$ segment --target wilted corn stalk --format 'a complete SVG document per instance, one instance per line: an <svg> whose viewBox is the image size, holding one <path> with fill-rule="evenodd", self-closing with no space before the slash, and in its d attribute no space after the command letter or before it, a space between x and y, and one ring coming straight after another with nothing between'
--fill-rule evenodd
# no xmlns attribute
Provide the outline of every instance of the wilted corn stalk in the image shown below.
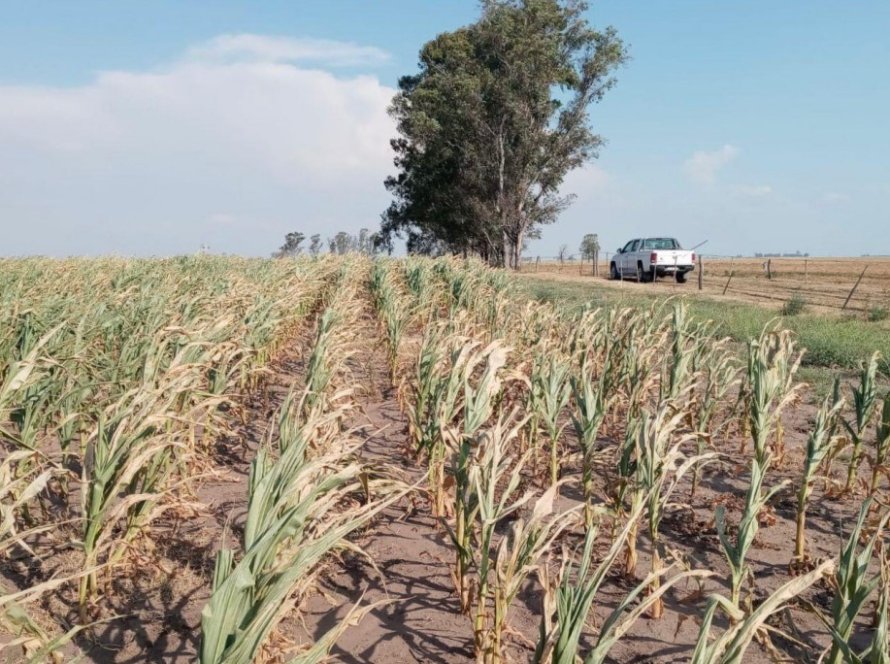
<svg viewBox="0 0 890 664"><path fill-rule="evenodd" d="M30 443L22 438L20 430L9 426L9 422L13 419L13 414L20 410L20 406L26 395L40 380L42 376L40 354L45 345L57 334L62 326L58 326L33 343L29 345L29 349L22 359L12 362L6 367L0 383L0 436L4 441L26 448L33 449L33 441Z"/></svg>
<svg viewBox="0 0 890 664"><path fill-rule="evenodd" d="M694 379L694 356L699 345L698 340L693 337L694 327L688 316L688 310L684 304L675 304L672 314L672 322L670 330L670 357L667 388L662 380L662 399L675 399Z"/></svg>
<svg viewBox="0 0 890 664"><path fill-rule="evenodd" d="M726 532L725 511L722 505L717 507L715 517L717 530L723 552L729 564L731 576L730 581L731 590L730 603L736 609L740 609L741 586L746 577L750 575L750 569L746 561L747 554L753 544L759 527L758 518L760 513L772 497L787 485L787 480L763 493L762 488L764 477L764 470L755 460L752 461L750 482L746 496L746 500L737 530L735 541L731 541Z"/></svg>
<svg viewBox="0 0 890 664"><path fill-rule="evenodd" d="M722 426L714 424L714 418L727 395L738 382L737 377L738 371L734 356L726 351L722 342L715 342L703 360L701 387L697 396L693 413L693 419L696 436L697 455L704 454L708 444L712 442L714 435ZM701 477L701 467L697 465L693 472L691 495L695 496Z"/></svg>
<svg viewBox="0 0 890 664"><path fill-rule="evenodd" d="M332 348L338 345L335 339L339 326L338 311L332 307L328 307L320 316L313 348L307 363L306 378L306 388L303 413L306 417L313 408L324 410L326 406L325 398L334 375L335 369L331 364L333 357Z"/></svg>
<svg viewBox="0 0 890 664"><path fill-rule="evenodd" d="M608 400L605 395L602 378L598 382L596 389L586 362L582 362L580 374L571 378L571 385L576 409L572 414L572 421L582 453L582 487L584 502L584 516L587 527L592 525L593 508L592 503L595 453L598 433L608 408Z"/></svg>
<svg viewBox="0 0 890 664"><path fill-rule="evenodd" d="M433 497L433 511L435 516L444 516L446 495L445 466L450 449L453 457L460 449L464 436L472 436L490 416L501 385L498 373L506 360L507 350L496 342L483 349L479 349L479 343L458 335L443 336L431 335L424 340L418 366L418 380L415 390L415 399L426 399L425 411L416 402L409 410L409 419L419 418L417 426L412 425L420 447L427 455L429 489ZM483 363L485 368L474 386L474 374Z"/></svg>
<svg viewBox="0 0 890 664"><path fill-rule="evenodd" d="M21 649L22 658L15 661L40 662L51 661L60 664L65 660L58 651L83 628L77 626L58 636L51 635L30 616L25 607L25 603L36 601L52 590L77 578L76 576L41 583L19 592L8 593L4 585L0 583L0 627L7 639L0 647L0 652ZM20 532L16 530L17 512L44 489L47 483L53 476L61 474L61 470L55 467L24 477L14 468L33 452L18 449L0 463L0 556L15 546L31 555L36 555L26 541L29 537L52 530L60 525L55 523L46 524Z"/></svg>
<svg viewBox="0 0 890 664"><path fill-rule="evenodd" d="M381 260L376 260L372 266L370 284L376 310L383 323L387 338L390 374L392 381L395 382L396 378L399 350L404 332L411 317L411 313L403 297L392 284L392 277Z"/></svg>
<svg viewBox="0 0 890 664"><path fill-rule="evenodd" d="M878 600L875 609L875 627L871 643L867 651L863 655L863 660L875 664L890 664L890 555L885 549L880 552L881 560L881 582Z"/></svg>
<svg viewBox="0 0 890 664"><path fill-rule="evenodd" d="M491 428L481 432L473 439L464 439L454 463L455 489L455 527L450 533L457 549L455 571L455 581L460 597L461 610L469 615L474 599L477 603L477 609L474 613L474 625L483 618L489 596L489 574L493 561L491 557L492 541L498 522L519 509L530 499L529 494L514 500L521 478L519 471L525 463L527 455L518 458L512 454L510 448L522 423L500 420ZM500 488L500 499L496 497Z"/></svg>
<svg viewBox="0 0 890 664"><path fill-rule="evenodd" d="M860 379L858 387L853 389L853 403L855 411L855 421L851 422L844 418L843 423L851 439L852 449L844 491L848 492L852 490L858 476L858 472L862 457L862 451L865 435L874 413L877 399L876 375L881 353L875 352L871 357L869 361L860 371Z"/></svg>
<svg viewBox="0 0 890 664"><path fill-rule="evenodd" d="M485 540L478 519L483 508L482 501L487 498L494 499L495 483L508 472L515 458L507 452L507 444L513 441L516 432L526 421L512 428L500 420L491 432L478 434L491 415L501 383L498 373L506 361L506 350L496 343L479 352L473 353L474 345L468 345L460 351L453 365L459 370L459 384L463 391L464 420L460 429L453 429L450 420L442 425L442 437L451 448L451 466L447 469L454 482L454 527L450 531L456 550L454 577L462 612L469 613L471 604L470 571L474 564L478 565L477 555L482 555L487 566L491 532L486 546L478 543ZM470 377L474 367L483 361L487 362L485 370L477 386L470 385ZM516 471L511 479L505 498L517 487L520 477ZM485 466L481 481L478 476L483 470L479 468L484 462ZM517 470L526 462L522 456L521 463L517 462ZM480 494L480 486L485 486L486 494ZM486 482L495 482L489 488Z"/></svg>
<svg viewBox="0 0 890 664"><path fill-rule="evenodd" d="M307 590L315 567L329 552L339 547L347 535L368 522L376 514L404 494L404 489L384 480L366 484L367 469L353 460L358 445L327 437L320 441L313 432L332 430L316 420L314 415L299 427L291 430L293 437L282 449L280 457L273 460L268 444L261 448L251 466L248 493L248 511L244 534L244 556L236 564L234 550L221 548L216 561L211 598L202 611L202 639L200 657L202 664L247 664L254 662L269 633L281 619L290 596ZM323 638L315 647L294 662L312 662L323 656L331 645L332 638ZM344 506L350 495L364 492L369 488L384 496L360 505ZM322 451L314 458L309 456L309 439L315 435L314 446Z"/></svg>
<svg viewBox="0 0 890 664"><path fill-rule="evenodd" d="M747 350L747 372L745 389L748 420L755 449L755 458L764 472L769 464L769 438L774 428L776 433L775 455L781 456L783 452L781 417L782 410L796 398L800 385L793 385L794 377L803 355L796 351L796 346L790 331L765 329L757 340L750 340Z"/></svg>
<svg viewBox="0 0 890 664"><path fill-rule="evenodd" d="M441 377L440 365L444 363L445 351L440 327L431 325L425 329L418 351L414 373L408 384L408 389L403 391L403 401L408 419L409 433L417 454L431 454L438 433L437 422L435 415L436 404L434 400L437 396Z"/></svg>
<svg viewBox="0 0 890 664"><path fill-rule="evenodd" d="M880 419L876 428L875 451L875 455L872 470L872 476L870 485L869 496L873 496L877 490L879 477L882 472L885 476L888 472L888 452L890 452L890 392L884 398Z"/></svg>
<svg viewBox="0 0 890 664"><path fill-rule="evenodd" d="M885 513L876 526L874 533L862 549L857 551L870 509L872 499L868 499L862 503L856 524L842 550L833 579L834 593L831 610L831 625L833 644L825 664L841 664L850 660L843 654L852 634L855 621L864 608L869 598L881 582L881 575L870 576L868 570L876 543L882 539L882 530L890 517L890 513Z"/></svg>
<svg viewBox="0 0 890 664"><path fill-rule="evenodd" d="M530 392L533 410L546 429L550 445L549 464L549 476L550 486L555 486L559 479L560 467L560 438L566 424L559 424L559 418L568 404L570 396L570 367L568 362L551 354L547 359L538 358L533 365Z"/></svg>
<svg viewBox="0 0 890 664"><path fill-rule="evenodd" d="M814 425L808 437L805 453L804 466L798 496L798 501L796 519L796 534L794 559L799 563L805 561L805 527L806 515L809 499L812 493L817 470L825 459L835 443L831 435L833 425L844 402L839 395L839 390L835 389L833 393L834 397L827 398L816 415ZM834 383L836 387L839 382L837 378Z"/></svg>
<svg viewBox="0 0 890 664"><path fill-rule="evenodd" d="M624 437L618 452L617 473L612 496L615 515L613 522L613 533L625 511L625 498L629 489L635 488L633 484L637 470L639 454L639 440L642 427L642 415L633 416L629 411ZM627 545L624 570L626 575L632 575L635 571L637 560L636 548L637 530L637 524L634 520L630 534L626 539ZM632 491L632 496L634 508L642 502L641 491Z"/></svg>
<svg viewBox="0 0 890 664"><path fill-rule="evenodd" d="M644 324L633 322L622 341L623 346L613 350L612 356L621 358L616 383L623 389L626 400L626 409L629 417L638 416L650 393L657 393L660 376L658 369L663 353L662 345L664 338L664 332L658 334L647 332Z"/></svg>
<svg viewBox="0 0 890 664"><path fill-rule="evenodd" d="M599 589L634 528L633 524L641 519L645 504L649 501L644 496L629 514L623 528L613 540L608 551L596 567L593 566L593 546L598 534L598 527L587 528L577 571L570 559L564 559L556 589L545 584L544 610L532 664L574 664L578 660L582 633L587 626L587 619ZM635 621L661 599L666 591L682 580L712 575L706 571L690 571L673 575L662 584L657 592L636 601L653 582L655 573L649 575L624 598L603 623L593 647L584 659L585 663L596 664L604 662L614 644L631 628ZM669 570L662 570L659 574L664 575Z"/></svg>
<svg viewBox="0 0 890 664"><path fill-rule="evenodd" d="M678 483L689 469L715 456L715 454L687 457L682 453L682 446L693 436L676 434L687 413L672 407L661 407L653 417L644 411L638 445L639 459L637 467L637 479L642 494L646 496L648 532L652 548L652 561L650 595L658 597L652 604L651 618L658 619L663 615L663 603L660 598L659 585L661 581L663 552L660 534L660 524L667 504Z"/></svg>
<svg viewBox="0 0 890 664"><path fill-rule="evenodd" d="M557 538L577 520L576 510L568 510L561 513L554 512L554 503L557 487L551 487L534 502L530 516L526 519L521 517L515 521L499 543L495 559L490 604L486 606L484 597L480 597L481 616L477 615L476 630L476 642L486 664L502 662L502 636L505 628L508 611L529 575L540 567L541 561L549 552Z"/></svg>
<svg viewBox="0 0 890 664"><path fill-rule="evenodd" d="M84 522L83 531L84 569L91 569L97 566L103 554L112 550L107 559L112 562L120 556L128 542L158 515L157 504L165 487L165 465L171 460L171 452L176 444L165 428L172 415L172 401L176 394L174 384L159 392L135 391L126 395L103 415L88 440L87 452L81 478L81 512ZM94 571L81 579L79 595L81 622L87 622L87 606L98 591L98 581ZM121 542L112 540L114 526L123 519L127 527Z"/></svg>
<svg viewBox="0 0 890 664"><path fill-rule="evenodd" d="M833 560L824 562L811 572L795 578L781 586L748 614L741 611L736 604L719 595L712 595L705 612L696 645L689 664L744 664L746 650L754 639L765 632L764 624L771 616L781 611L785 605L813 585L831 574L835 564ZM710 640L710 630L718 608L728 615L730 626L714 640Z"/></svg>

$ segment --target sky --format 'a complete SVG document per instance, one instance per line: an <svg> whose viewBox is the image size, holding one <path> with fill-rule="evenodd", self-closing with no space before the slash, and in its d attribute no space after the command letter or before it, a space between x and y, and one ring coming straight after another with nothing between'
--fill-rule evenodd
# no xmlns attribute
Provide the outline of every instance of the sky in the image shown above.
<svg viewBox="0 0 890 664"><path fill-rule="evenodd" d="M268 256L291 230L331 237L339 230L375 229L390 199L381 182L394 171L389 143L395 127L386 110L400 75L415 72L419 47L437 34L472 22L479 13L475 0L285 0L200 2L115 0L0 0L0 255L171 255L199 251ZM584 233L598 233L606 251L642 235L676 236L686 247L707 242L700 251L716 255L801 251L816 255L890 254L890 1L808 1L601 0L591 3L589 18L596 27L616 26L632 57L618 73L618 85L590 110L592 127L607 140L598 159L567 176L562 192L576 194L575 203L528 248L527 255L554 256L563 243L574 253Z"/></svg>

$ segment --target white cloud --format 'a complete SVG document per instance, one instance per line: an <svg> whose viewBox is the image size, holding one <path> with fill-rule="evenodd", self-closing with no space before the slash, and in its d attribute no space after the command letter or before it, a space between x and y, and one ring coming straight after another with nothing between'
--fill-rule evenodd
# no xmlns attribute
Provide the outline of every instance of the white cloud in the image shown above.
<svg viewBox="0 0 890 664"><path fill-rule="evenodd" d="M740 185L735 188L735 192L742 197L751 198L763 198L769 196L773 191L771 186L767 185Z"/></svg>
<svg viewBox="0 0 890 664"><path fill-rule="evenodd" d="M730 144L726 144L716 151L697 151L684 162L684 171L692 181L702 184L711 184L715 182L718 171L729 163L738 155L738 149Z"/></svg>
<svg viewBox="0 0 890 664"><path fill-rule="evenodd" d="M266 254L280 244L280 236L290 230L326 234L374 226L388 198L381 181L393 170L389 141L396 129L386 110L395 91L370 76L340 77L326 71L291 63L304 60L340 64L363 54L362 47L331 42L238 35L221 37L191 51L187 57L162 70L104 72L82 87L0 86L0 207L16 225L5 231L3 253L97 253L113 251L128 253L169 253L195 250L212 228L215 250ZM198 57L202 50L226 55L222 58Z"/></svg>
<svg viewBox="0 0 890 664"><path fill-rule="evenodd" d="M187 58L195 60L226 61L238 61L249 60L271 62L314 63L330 66L370 65L384 62L389 59L389 53L376 47L363 46L353 43L320 39L250 34L224 34L191 48L187 51Z"/></svg>

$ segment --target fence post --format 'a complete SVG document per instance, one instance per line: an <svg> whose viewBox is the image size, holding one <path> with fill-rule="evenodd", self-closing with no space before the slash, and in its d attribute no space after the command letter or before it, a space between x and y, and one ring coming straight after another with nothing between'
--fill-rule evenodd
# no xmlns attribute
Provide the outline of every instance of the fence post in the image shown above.
<svg viewBox="0 0 890 664"><path fill-rule="evenodd" d="M536 258L535 267L535 271L537 274L539 264L540 262L540 256L538 256Z"/></svg>
<svg viewBox="0 0 890 664"><path fill-rule="evenodd" d="M805 283L808 283L808 259L805 259L805 272L804 279Z"/></svg>
<svg viewBox="0 0 890 664"><path fill-rule="evenodd" d="M859 285L869 265L866 265L863 269L853 287L847 297L842 307L842 310L845 310L849 302Z"/></svg>
<svg viewBox="0 0 890 664"><path fill-rule="evenodd" d="M701 291L703 287L703 266L702 257L700 253L698 256L698 290Z"/></svg>
<svg viewBox="0 0 890 664"><path fill-rule="evenodd" d="M771 258L768 258L767 263L767 277L770 281L772 279L771 264Z"/></svg>
<svg viewBox="0 0 890 664"><path fill-rule="evenodd" d="M730 284L732 278L734 274L733 263L734 265L734 259L731 259L730 270L728 278L721 295L725 295Z"/></svg>

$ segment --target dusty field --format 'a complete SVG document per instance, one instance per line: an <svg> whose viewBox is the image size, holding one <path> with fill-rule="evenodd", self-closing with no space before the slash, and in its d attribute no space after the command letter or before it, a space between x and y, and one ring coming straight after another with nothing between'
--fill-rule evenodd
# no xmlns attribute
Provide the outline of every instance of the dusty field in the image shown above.
<svg viewBox="0 0 890 664"><path fill-rule="evenodd" d="M840 310L861 274L862 279L846 307L847 310L866 313L878 309L890 310L890 257L864 257L860 258L781 258L703 259L702 294L765 304L781 304L796 296L815 307ZM526 263L522 272L541 275L557 275L568 278L581 277L592 278L592 266L575 261L562 264L556 262ZM686 293L698 290L698 271L689 274L687 284L677 284L673 279L663 278L652 284L642 284L647 288L666 293ZM607 282L608 264L604 262L599 266L599 273ZM768 276L766 264L769 259L772 278ZM619 287L623 284L610 284Z"/></svg>
<svg viewBox="0 0 890 664"><path fill-rule="evenodd" d="M433 319L420 317L405 324L393 369L385 320L371 287L371 265L363 259L346 264L353 289L339 287L320 300L335 300L341 328L334 348L332 402L350 404L336 431L360 444L358 458L375 472L398 478L413 489L347 538L349 545L330 555L313 571L312 583L290 593L282 608L282 620L269 634L255 662L287 662L318 641L358 603L372 607L364 618L344 630L330 653L334 662L451 663L476 661L472 618L461 612L454 577L455 548L449 534L453 513L434 515L434 488L426 480L429 460L416 449L407 413L414 399L420 346ZM221 546L234 547L238 559L245 555L239 544L245 536L251 464L259 450L279 450L284 437L273 424L289 393L308 384L325 311L320 302L277 348L258 386L231 397L242 407L225 411L228 431L191 462L189 481L173 483L177 504L143 531L89 606L92 625L60 649L61 661L182 663L200 661L203 610L213 596L214 564ZM738 387L723 395L718 408L722 425L712 428L707 447L716 453L693 496L690 475L682 477L663 511L659 549L687 567L714 573L706 579L683 581L665 594L665 613L660 619L644 612L610 651L605 662L687 662L694 648L709 594L727 595L729 570L716 530L715 509L726 508L730 533L735 533L750 480L752 445L737 421ZM864 496L864 486L855 485L851 494L841 495L822 480L815 482L806 527L809 558L803 569L791 569L797 500L804 450L817 411L803 393L781 415L784 451L769 468L769 487L788 482L757 516L760 528L748 558L752 577L743 584L749 611L798 574L837 555ZM534 353L565 350L563 321L547 309L542 315L556 326L551 332L518 329L536 313L524 298L502 300L485 285L499 278L483 270L473 274L480 280L452 303L462 272L452 266L450 288L436 281L431 311L459 326L466 339L484 345L501 333L510 334L517 348L507 354L501 409L525 408ZM831 640L812 607L828 611L835 591L827 578L815 583L770 619L771 645L760 639L748 647L743 662L814 661ZM555 578L563 558L578 553L585 529L579 523L566 530L526 577L508 611L502 650L506 662L532 662L544 610L543 569ZM79 570L78 523L73 518L29 542L39 553L38 559L16 549L0 558L0 582L17 590ZM637 567L626 574L620 560L610 568L586 623L579 650L582 654L594 646L607 617L647 575L653 564L653 543L640 524ZM620 404L631 398L616 388L615 404L596 436L597 459L590 492L590 504L605 508L613 498L617 479L615 456L633 419ZM568 399L558 414L560 477L564 482L555 514L582 507L580 440L571 427L576 401ZM35 621L53 635L78 623L76 586L69 583L44 594L28 607ZM522 465L513 457L530 443L526 430L511 442L510 459L523 490L541 495L549 484L538 463ZM407 279L395 261L388 274L403 304L418 312L431 304L420 295L412 302ZM635 347L641 356L654 344L668 350L669 323L659 332L642 333ZM637 398L644 409L674 409L680 404L661 401L658 380ZM861 650L870 640L871 605L857 619L851 642ZM505 543L510 527L530 514L524 509L499 521L491 550ZM591 559L601 561L611 542L610 519L606 516ZM842 481L844 454L827 473ZM28 661L11 647L1 654L11 661ZM0 628L0 650L17 635ZM683 439L683 455L696 454L692 439ZM653 355L650 375L661 371L660 354ZM456 500L452 484L442 484L448 501ZM479 383L481 370L473 373L463 389ZM724 618L716 619L714 633L730 627ZM869 480L871 468L864 462L859 477ZM362 500L350 494L336 505ZM682 407L693 409L693 390ZM615 283L616 288L651 286Z"/></svg>

